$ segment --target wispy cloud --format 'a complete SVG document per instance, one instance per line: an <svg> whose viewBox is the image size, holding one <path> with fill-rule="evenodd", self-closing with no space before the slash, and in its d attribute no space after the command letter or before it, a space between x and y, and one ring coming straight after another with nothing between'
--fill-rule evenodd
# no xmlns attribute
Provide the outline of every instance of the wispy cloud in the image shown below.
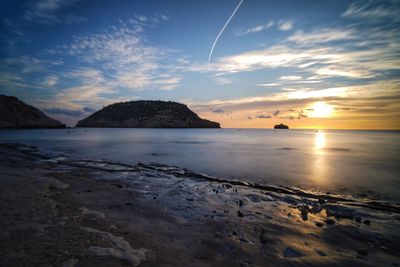
<svg viewBox="0 0 400 267"><path fill-rule="evenodd" d="M55 75L50 75L46 77L45 80L45 84L48 86L53 86L57 84L59 80L59 78Z"/></svg>
<svg viewBox="0 0 400 267"><path fill-rule="evenodd" d="M95 109L118 100L124 101L137 99L137 96L123 97L120 92L132 92L144 90L172 90L178 87L182 78L177 72L188 62L181 58L178 52L148 44L144 36L148 27L153 27L169 18L162 14L154 17L150 16L135 16L129 21L123 21L94 33L83 35L73 36L72 42L47 49L35 57L31 56L20 56L3 59L0 65L0 72L7 73L14 73L14 75L7 74L4 79L0 79L0 83L8 88L20 88L24 90L35 87L33 75L37 81L36 87L38 91L44 88L55 89L50 100L37 102L38 106L58 116L76 116L84 114L83 108ZM57 9L59 5L43 8L45 10ZM83 113L72 112L79 110Z"/></svg>
<svg viewBox="0 0 400 267"><path fill-rule="evenodd" d="M259 25L249 28L244 31L238 32L237 31L236 36L241 36L254 33L260 32L268 29L275 25L273 21L269 21L269 22L265 24Z"/></svg>
<svg viewBox="0 0 400 267"><path fill-rule="evenodd" d="M264 83L262 84L258 84L258 86L267 87L275 87L283 85L280 83Z"/></svg>
<svg viewBox="0 0 400 267"><path fill-rule="evenodd" d="M249 28L245 30L239 31L234 34L237 36L242 36L250 34L256 33L270 29L273 27L281 31L288 31L292 29L293 27L293 21L291 20L279 20L277 23L271 20L265 24L256 25L256 26Z"/></svg>
<svg viewBox="0 0 400 267"><path fill-rule="evenodd" d="M60 23L65 24L74 24L82 22L86 20L86 18L72 14L64 13L59 12L60 10L73 5L80 0L40 0L30 4L29 8L25 11L24 18L29 21L34 22L50 24Z"/></svg>
<svg viewBox="0 0 400 267"><path fill-rule="evenodd" d="M104 98L98 96L102 94L116 94L119 89L128 89L132 91L137 91L149 89L172 90L178 86L182 78L174 73L177 67L186 63L178 60L175 53L168 50L149 45L146 42L143 36L144 31L149 24L153 26L161 20L169 19L164 15L155 18L144 16L137 16L128 22L120 22L119 24L111 26L107 29L101 32L83 36L75 36L73 42L48 51L49 54L64 57L70 57L74 58L84 66L89 67L82 67L64 74L67 76L75 78L82 84L80 86L63 89L59 97L73 101L77 99L93 99L101 102ZM79 91L85 91L84 96L79 95Z"/></svg>
<svg viewBox="0 0 400 267"><path fill-rule="evenodd" d="M290 41L295 42L299 44L313 44L324 43L334 41L339 41L355 39L355 34L353 30L347 29L340 29L325 28L321 29L315 30L314 31L306 33L302 31L297 31L287 39Z"/></svg>
<svg viewBox="0 0 400 267"><path fill-rule="evenodd" d="M255 118L264 119L269 119L273 117L270 115L261 114L254 117L257 117Z"/></svg>
<svg viewBox="0 0 400 267"><path fill-rule="evenodd" d="M216 62L209 64L199 64L191 66L188 70L202 72L233 73L253 71L262 69L287 68L297 68L309 72L310 76L314 76L318 79L327 77L369 78L381 76L383 71L391 71L400 69L399 47L394 44L400 40L400 35L398 31L373 28L369 29L369 33L359 30L353 29L345 29L341 35L336 27L332 36L328 37L329 30L316 31L297 33L288 38L295 43L293 44L275 45L262 49L250 51L220 58ZM326 41L339 39L351 39L351 41L344 44L336 45L331 44L327 46Z"/></svg>
<svg viewBox="0 0 400 267"><path fill-rule="evenodd" d="M303 77L301 76L292 75L290 76L282 76L278 79L280 80L291 81L295 81L303 79Z"/></svg>
<svg viewBox="0 0 400 267"><path fill-rule="evenodd" d="M351 4L348 8L342 15L344 17L349 17L371 19L385 19L385 20L389 19L393 21L399 21L400 19L398 13L400 9L400 1L396 0L367 0L363 1L358 1Z"/></svg>
<svg viewBox="0 0 400 267"><path fill-rule="evenodd" d="M287 31L292 29L293 27L293 21L289 20L283 20L279 21L278 25L278 29L282 31Z"/></svg>

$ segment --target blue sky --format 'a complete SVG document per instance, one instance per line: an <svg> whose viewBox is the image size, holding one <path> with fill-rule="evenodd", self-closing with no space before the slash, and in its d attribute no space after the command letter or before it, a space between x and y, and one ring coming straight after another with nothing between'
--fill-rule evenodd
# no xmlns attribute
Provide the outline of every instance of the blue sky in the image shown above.
<svg viewBox="0 0 400 267"><path fill-rule="evenodd" d="M226 0L212 1L123 1L66 0L41 0L37 1L3 1L0 13L0 93L16 96L44 110L49 115L71 125L109 103L139 99L152 99L171 100L185 103L203 117L221 122L223 127L269 127L278 122L284 122L296 127L315 128L400 128L399 88L400 48L400 0L348 1L289 1L243 0L217 42L210 62L208 59L213 42L240 1Z"/></svg>

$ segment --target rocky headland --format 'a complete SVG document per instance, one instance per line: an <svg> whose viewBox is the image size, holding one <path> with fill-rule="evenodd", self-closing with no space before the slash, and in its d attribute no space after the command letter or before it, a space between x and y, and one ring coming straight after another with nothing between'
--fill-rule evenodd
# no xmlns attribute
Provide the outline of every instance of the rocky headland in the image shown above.
<svg viewBox="0 0 400 267"><path fill-rule="evenodd" d="M65 125L58 121L49 117L40 110L21 101L17 98L12 96L0 95L0 128L41 128L65 128Z"/></svg>
<svg viewBox="0 0 400 267"><path fill-rule="evenodd" d="M197 114L190 110L186 105L174 102L140 100L138 101L134 101L118 103L107 106L77 123L76 127L104 127L127 128L221 128L219 123L200 118Z"/></svg>

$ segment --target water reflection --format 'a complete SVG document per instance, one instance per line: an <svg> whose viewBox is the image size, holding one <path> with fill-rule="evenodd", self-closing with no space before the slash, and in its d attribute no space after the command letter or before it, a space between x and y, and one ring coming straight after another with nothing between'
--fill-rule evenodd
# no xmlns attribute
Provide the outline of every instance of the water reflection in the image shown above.
<svg viewBox="0 0 400 267"><path fill-rule="evenodd" d="M315 133L314 142L314 160L312 160L311 166L312 180L319 183L320 184L324 184L327 182L326 179L326 174L327 176L326 169L326 156L324 150L324 149L326 145L326 137L324 132L319 131Z"/></svg>
<svg viewBox="0 0 400 267"><path fill-rule="evenodd" d="M324 132L318 131L315 136L314 144L315 146L315 151L319 153L322 153L326 143L325 134Z"/></svg>

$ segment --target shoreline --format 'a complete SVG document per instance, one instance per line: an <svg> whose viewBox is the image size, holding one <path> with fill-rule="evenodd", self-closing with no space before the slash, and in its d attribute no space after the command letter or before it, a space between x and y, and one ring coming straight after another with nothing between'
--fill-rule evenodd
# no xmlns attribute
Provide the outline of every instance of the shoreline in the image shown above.
<svg viewBox="0 0 400 267"><path fill-rule="evenodd" d="M278 266L398 266L400 255L397 249L400 245L400 207L395 203L330 195L320 195L294 188L271 186L226 180L167 165L142 163L133 166L114 162L94 160L76 160L58 155L45 154L32 147L16 144L0 144L2 216L1 255L0 266L27 266L31 265L66 266L192 266L264 266L267 261Z"/></svg>

